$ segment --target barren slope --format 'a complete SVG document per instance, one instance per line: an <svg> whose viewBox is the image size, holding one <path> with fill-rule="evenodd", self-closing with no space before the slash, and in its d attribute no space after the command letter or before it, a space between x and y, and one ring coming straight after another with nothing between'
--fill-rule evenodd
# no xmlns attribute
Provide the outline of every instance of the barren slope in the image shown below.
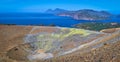
<svg viewBox="0 0 120 62"><path fill-rule="evenodd" d="M117 61L119 62L120 54L119 50L120 41L119 43L120 38L120 34L119 29L111 33L107 33L107 34L99 32L90 31L81 29L68 28L52 27L33 26L10 26L0 25L0 62L26 62L30 60L35 61L39 59L39 61L37 62L42 62L40 61L41 59L39 58L51 58L43 60L43 62L60 62L58 61L67 62L98 62L96 61L100 62L100 61L104 62ZM106 31L104 30L106 33L107 29ZM113 48L112 46L113 44ZM106 61L105 59L106 57ZM101 59L102 58L104 59ZM34 59L36 60L33 60Z"/></svg>

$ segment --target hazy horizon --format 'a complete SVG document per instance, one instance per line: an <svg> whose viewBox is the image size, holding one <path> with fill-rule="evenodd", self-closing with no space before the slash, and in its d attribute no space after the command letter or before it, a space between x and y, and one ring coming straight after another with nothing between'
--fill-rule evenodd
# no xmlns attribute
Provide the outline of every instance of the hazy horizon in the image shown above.
<svg viewBox="0 0 120 62"><path fill-rule="evenodd" d="M87 9L91 9L100 11L104 10L102 11L108 11L112 13L116 13L119 14L120 12L120 8L116 8L119 6L120 6L119 1L120 3L120 0L115 0L117 1L113 0L98 0L100 1L96 0L76 0L78 1L72 0L0 0L0 12L43 12L48 9L52 9L59 8L67 10L74 10Z"/></svg>

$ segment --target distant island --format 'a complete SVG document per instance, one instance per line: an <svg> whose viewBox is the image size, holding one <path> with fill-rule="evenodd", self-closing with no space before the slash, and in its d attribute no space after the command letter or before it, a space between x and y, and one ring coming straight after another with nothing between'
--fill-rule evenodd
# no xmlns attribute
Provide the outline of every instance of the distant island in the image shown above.
<svg viewBox="0 0 120 62"><path fill-rule="evenodd" d="M68 10L61 9L59 8L55 8L57 9L52 10L54 9L49 9L45 11L45 13L56 14L60 13L69 12Z"/></svg>
<svg viewBox="0 0 120 62"><path fill-rule="evenodd" d="M56 14L54 15L60 16L64 16L71 17L76 20L106 20L111 19L109 18L113 15L112 14L106 11L97 11L89 9L85 9L74 11L70 11L62 9L57 8L53 10L51 9L49 9L45 12L47 13Z"/></svg>

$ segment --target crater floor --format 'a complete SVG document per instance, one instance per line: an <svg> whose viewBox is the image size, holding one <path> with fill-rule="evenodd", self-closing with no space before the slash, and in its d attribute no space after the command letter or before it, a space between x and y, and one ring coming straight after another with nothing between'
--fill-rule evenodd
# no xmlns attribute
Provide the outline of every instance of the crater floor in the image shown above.
<svg viewBox="0 0 120 62"><path fill-rule="evenodd" d="M91 31L82 29L69 28L57 27L53 27L35 26L12 26L0 25L0 59L1 57L0 61L5 61L3 60L10 62L17 61L17 62L21 61L25 61L26 62L30 60L32 61L37 60L46 59L50 59L58 57L61 57L69 55L73 55L73 53L77 54L79 50L79 52L87 52L102 46L107 42L108 43L115 43L115 41L119 41L120 39L120 33L118 29L115 33L107 33Z"/></svg>

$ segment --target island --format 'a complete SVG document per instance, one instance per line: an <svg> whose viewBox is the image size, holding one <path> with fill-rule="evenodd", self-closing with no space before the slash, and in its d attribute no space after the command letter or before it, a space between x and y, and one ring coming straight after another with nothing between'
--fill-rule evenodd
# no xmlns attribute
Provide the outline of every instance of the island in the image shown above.
<svg viewBox="0 0 120 62"><path fill-rule="evenodd" d="M73 11L70 11L62 9L57 8L57 9L54 10L50 9L49 9L45 12L48 13L54 14L58 16L65 16L70 17L76 20L106 20L111 19L109 18L113 15L112 14L106 11L98 11L90 9L85 9Z"/></svg>

